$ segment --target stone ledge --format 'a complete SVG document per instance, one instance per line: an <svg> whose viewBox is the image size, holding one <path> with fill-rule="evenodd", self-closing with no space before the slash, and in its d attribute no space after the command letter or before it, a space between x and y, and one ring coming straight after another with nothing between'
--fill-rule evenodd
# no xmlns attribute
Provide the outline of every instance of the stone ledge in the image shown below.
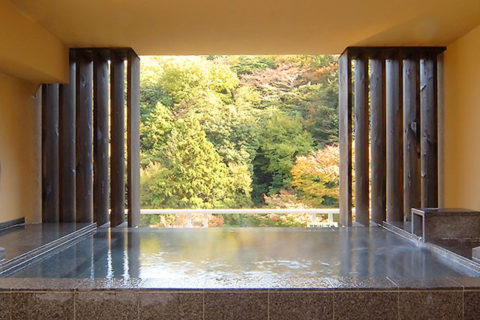
<svg viewBox="0 0 480 320"><path fill-rule="evenodd" d="M21 280L22 285L8 290L0 290L0 317L8 319L22 319L28 313L29 318L44 319L61 318L76 319L101 319L107 317L127 317L131 319L219 319L229 318L242 319L392 319L409 317L422 318L438 318L446 315L450 319L472 319L480 317L480 309L475 302L480 296L480 280L463 278L445 280L448 285L441 281L419 281L426 287L420 288L397 279L395 282L406 286L387 289L363 289L343 287L338 289L325 290L281 289L251 289L157 290L137 288L103 289L105 280L60 279L43 279L58 285L49 285L47 290L29 292L23 289L28 279L6 279L10 280ZM88 290L96 282L101 287ZM351 279L351 283L359 284L363 282ZM371 287L373 282L365 281L367 287ZM471 289L465 292L462 283ZM67 291L69 283L72 288Z"/></svg>

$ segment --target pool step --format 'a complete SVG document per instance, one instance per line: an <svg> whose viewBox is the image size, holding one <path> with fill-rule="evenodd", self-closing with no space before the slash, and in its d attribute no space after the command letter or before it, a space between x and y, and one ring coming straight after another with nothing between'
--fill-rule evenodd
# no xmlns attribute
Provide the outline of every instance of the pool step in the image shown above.
<svg viewBox="0 0 480 320"><path fill-rule="evenodd" d="M25 224L25 218L17 218L19 219L15 219L0 223L0 232L2 231L16 226Z"/></svg>
<svg viewBox="0 0 480 320"><path fill-rule="evenodd" d="M419 246L423 247L432 252L450 261L454 261L462 265L467 267L476 272L480 274L480 260L473 259L469 259L452 251L435 244L434 243L424 242L422 238L403 229L399 227L389 223L383 221L382 227L406 239L415 243Z"/></svg>
<svg viewBox="0 0 480 320"><path fill-rule="evenodd" d="M4 276L7 272L10 274L26 266L39 258L44 257L52 253L62 247L67 246L71 243L80 238L85 238L96 233L97 227L96 223L92 223L78 229L54 240L22 254L10 259L0 259L0 277Z"/></svg>
<svg viewBox="0 0 480 320"><path fill-rule="evenodd" d="M392 232L410 240L415 241L422 241L422 238L416 235L411 233L412 232L407 231L400 227L393 224L387 222L383 222L382 227Z"/></svg>

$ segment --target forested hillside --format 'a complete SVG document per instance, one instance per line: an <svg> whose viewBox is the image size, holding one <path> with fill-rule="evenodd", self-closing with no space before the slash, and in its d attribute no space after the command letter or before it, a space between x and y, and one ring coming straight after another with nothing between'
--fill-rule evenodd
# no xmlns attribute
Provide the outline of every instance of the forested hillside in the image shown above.
<svg viewBox="0 0 480 320"><path fill-rule="evenodd" d="M186 57L142 57L141 78L141 160L142 208L236 208L269 206L278 207L321 207L338 205L338 121L337 117L338 91L337 62L335 56L208 56Z"/></svg>

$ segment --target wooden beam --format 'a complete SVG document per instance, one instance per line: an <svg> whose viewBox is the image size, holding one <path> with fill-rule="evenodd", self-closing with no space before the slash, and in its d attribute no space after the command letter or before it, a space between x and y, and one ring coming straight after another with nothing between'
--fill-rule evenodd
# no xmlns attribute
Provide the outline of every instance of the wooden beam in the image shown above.
<svg viewBox="0 0 480 320"><path fill-rule="evenodd" d="M352 226L352 94L351 71L351 60L348 54L342 54L339 59L339 138L340 160L340 197L339 201L340 211L340 218L339 223L343 226Z"/></svg>
<svg viewBox="0 0 480 320"><path fill-rule="evenodd" d="M110 85L111 91L111 212L110 219L111 227L118 226L124 222L125 199L125 111L124 83L125 79L124 64L124 58L113 53L111 59L111 81Z"/></svg>
<svg viewBox="0 0 480 320"><path fill-rule="evenodd" d="M69 83L60 85L59 93L60 99L60 114L59 118L60 124L60 144L59 146L60 152L60 222L75 222L75 133L75 77L75 62L72 56L69 65Z"/></svg>
<svg viewBox="0 0 480 320"><path fill-rule="evenodd" d="M127 171L128 207L128 223L129 227L137 227L140 223L140 58L131 50L128 55L127 80L127 149L128 158Z"/></svg>
<svg viewBox="0 0 480 320"><path fill-rule="evenodd" d="M419 114L419 88L418 59L405 59L403 62L403 96L404 108L403 113L404 143L403 149L404 155L404 176L403 180L404 186L404 220L410 220L411 216L411 208L420 208L420 174L419 170L420 160L420 147L419 134L420 126L418 114Z"/></svg>
<svg viewBox="0 0 480 320"><path fill-rule="evenodd" d="M92 222L93 218L93 159L92 154L93 150L92 123L92 83L93 71L91 58L85 53L77 52L76 77L76 222Z"/></svg>
<svg viewBox="0 0 480 320"><path fill-rule="evenodd" d="M436 56L421 59L420 64L420 87L421 131L421 206L425 208L438 206L438 147L437 118L437 108L438 104L437 97L437 65Z"/></svg>
<svg viewBox="0 0 480 320"><path fill-rule="evenodd" d="M446 47L437 47L421 46L411 47L403 46L398 47L393 46L391 47L386 46L376 47L357 47L353 46L348 48L343 52L348 52L348 53L352 59L356 59L358 57L362 57L373 58L378 59L383 58L383 59L395 56L400 59L408 57L416 57L418 58L428 56L437 55L441 53L446 50Z"/></svg>
<svg viewBox="0 0 480 320"><path fill-rule="evenodd" d="M59 138L58 134L59 104L59 97L58 84L45 84L42 88L42 222L59 222L59 151L58 146Z"/></svg>
<svg viewBox="0 0 480 320"><path fill-rule="evenodd" d="M400 61L398 58L386 59L386 141L387 149L386 153L387 161L386 171L387 185L387 222L399 222L403 221L403 167L402 128L403 120L402 107Z"/></svg>
<svg viewBox="0 0 480 320"><path fill-rule="evenodd" d="M100 52L96 52L94 59L94 73L93 77L94 81L93 93L94 101L94 219L97 223L100 226L108 222L109 198L109 115L108 111L109 105L109 82L108 57Z"/></svg>
<svg viewBox="0 0 480 320"><path fill-rule="evenodd" d="M368 112L368 60L362 58L354 60L355 72L355 80L354 85L355 93L354 97L355 117L355 211L355 221L365 226L369 226L369 135Z"/></svg>
<svg viewBox="0 0 480 320"><path fill-rule="evenodd" d="M385 63L383 59L372 59L370 63L371 74L370 79L371 119L371 220L380 224L386 220L386 117L385 70Z"/></svg>

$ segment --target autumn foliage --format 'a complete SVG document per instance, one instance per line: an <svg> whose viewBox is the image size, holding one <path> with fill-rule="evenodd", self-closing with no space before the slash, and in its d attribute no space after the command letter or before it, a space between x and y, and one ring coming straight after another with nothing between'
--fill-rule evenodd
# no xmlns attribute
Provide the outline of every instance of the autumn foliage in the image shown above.
<svg viewBox="0 0 480 320"><path fill-rule="evenodd" d="M292 184L297 190L300 198L308 204L314 207L320 207L331 206L338 203L339 185L339 149L337 145L330 145L320 149L308 156L301 156L297 157L296 162L291 171L293 177Z"/></svg>

